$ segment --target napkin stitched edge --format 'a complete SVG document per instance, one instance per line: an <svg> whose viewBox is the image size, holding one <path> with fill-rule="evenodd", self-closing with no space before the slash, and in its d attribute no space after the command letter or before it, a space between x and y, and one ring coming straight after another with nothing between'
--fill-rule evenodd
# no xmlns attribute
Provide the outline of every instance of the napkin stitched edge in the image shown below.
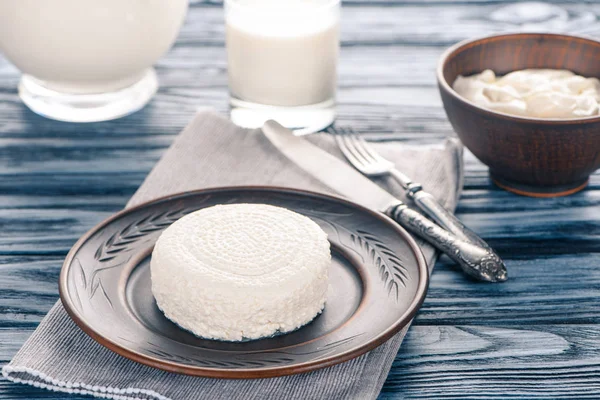
<svg viewBox="0 0 600 400"><path fill-rule="evenodd" d="M79 394L90 395L94 397L119 400L148 400L148 398L134 397L129 395L144 394L152 397L152 399L165 400L171 400L171 398L162 395L152 390L135 388L130 387L123 389L108 387L88 385L80 382L62 381L51 377L37 370L27 367L13 367L9 365L5 365L2 369L2 374L4 378L15 383L24 384L43 389L71 394ZM36 378L40 379L40 381L29 379L22 379L11 374L24 373Z"/></svg>

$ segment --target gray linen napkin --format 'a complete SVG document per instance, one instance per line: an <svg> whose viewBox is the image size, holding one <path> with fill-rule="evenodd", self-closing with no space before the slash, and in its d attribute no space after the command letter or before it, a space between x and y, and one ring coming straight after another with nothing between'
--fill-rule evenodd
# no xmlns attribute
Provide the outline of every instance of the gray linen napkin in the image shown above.
<svg viewBox="0 0 600 400"><path fill-rule="evenodd" d="M319 371L280 378L249 380L225 380L198 378L161 371L125 359L98 344L80 330L69 318L59 301L9 364L3 368L3 375L10 380L56 391L90 394L101 398L159 400L217 399L372 399L377 397L385 380L408 327L404 329L382 346L354 360ZM130 201L128 207L162 196L182 191L215 186L260 184L292 187L332 193L328 189L287 160L257 131L244 130L210 111L201 111L177 138ZM410 147L397 143L375 144L383 155L397 163L398 167L414 179L419 181L449 209L455 208L462 183L462 147L454 141L447 141L444 145L435 147ZM341 156L328 135L315 135L309 139L332 153ZM431 247L423 245L423 251L430 267L434 264L436 254ZM383 186L403 197L399 188L390 182L383 182Z"/></svg>

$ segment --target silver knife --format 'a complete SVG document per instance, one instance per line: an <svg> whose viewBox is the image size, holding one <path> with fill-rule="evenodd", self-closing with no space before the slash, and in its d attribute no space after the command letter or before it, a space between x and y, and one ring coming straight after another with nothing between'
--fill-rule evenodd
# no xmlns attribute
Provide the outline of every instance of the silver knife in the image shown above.
<svg viewBox="0 0 600 400"><path fill-rule="evenodd" d="M507 280L507 271L503 262L491 248L479 246L464 240L445 230L414 210L367 178L343 161L296 135L273 120L264 123L262 131L275 147L294 163L332 189L361 205L382 212L413 233L419 236L447 255L460 266L465 273L479 280L491 282L501 282Z"/></svg>

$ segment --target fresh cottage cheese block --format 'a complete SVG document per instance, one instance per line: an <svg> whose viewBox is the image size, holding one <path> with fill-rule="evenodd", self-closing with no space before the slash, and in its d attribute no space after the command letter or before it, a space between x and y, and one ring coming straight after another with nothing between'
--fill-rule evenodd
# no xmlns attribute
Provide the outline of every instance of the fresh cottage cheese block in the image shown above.
<svg viewBox="0 0 600 400"><path fill-rule="evenodd" d="M215 206L197 211L178 220L164 231L156 243L151 260L152 291L158 306L171 321L201 337L229 341L256 339L295 330L313 320L323 309L329 284L328 272L331 261L330 247L326 234L318 225L308 218L283 208L259 204L234 204Z"/></svg>

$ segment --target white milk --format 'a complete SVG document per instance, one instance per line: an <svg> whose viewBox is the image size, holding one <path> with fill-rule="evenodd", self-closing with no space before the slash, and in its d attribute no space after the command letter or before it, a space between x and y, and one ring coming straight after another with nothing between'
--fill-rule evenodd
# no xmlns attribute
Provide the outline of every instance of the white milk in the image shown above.
<svg viewBox="0 0 600 400"><path fill-rule="evenodd" d="M24 73L42 81L45 87L61 92L74 93L99 93L112 91L131 85L140 79L145 70L167 51L175 39L185 16L188 0L0 0L0 50Z"/></svg>
<svg viewBox="0 0 600 400"><path fill-rule="evenodd" d="M336 70L339 48L339 9L336 1L326 0L229 0L226 4L226 35L228 58L229 85L232 96L243 101L267 105L288 107L318 104L334 98L336 85Z"/></svg>

